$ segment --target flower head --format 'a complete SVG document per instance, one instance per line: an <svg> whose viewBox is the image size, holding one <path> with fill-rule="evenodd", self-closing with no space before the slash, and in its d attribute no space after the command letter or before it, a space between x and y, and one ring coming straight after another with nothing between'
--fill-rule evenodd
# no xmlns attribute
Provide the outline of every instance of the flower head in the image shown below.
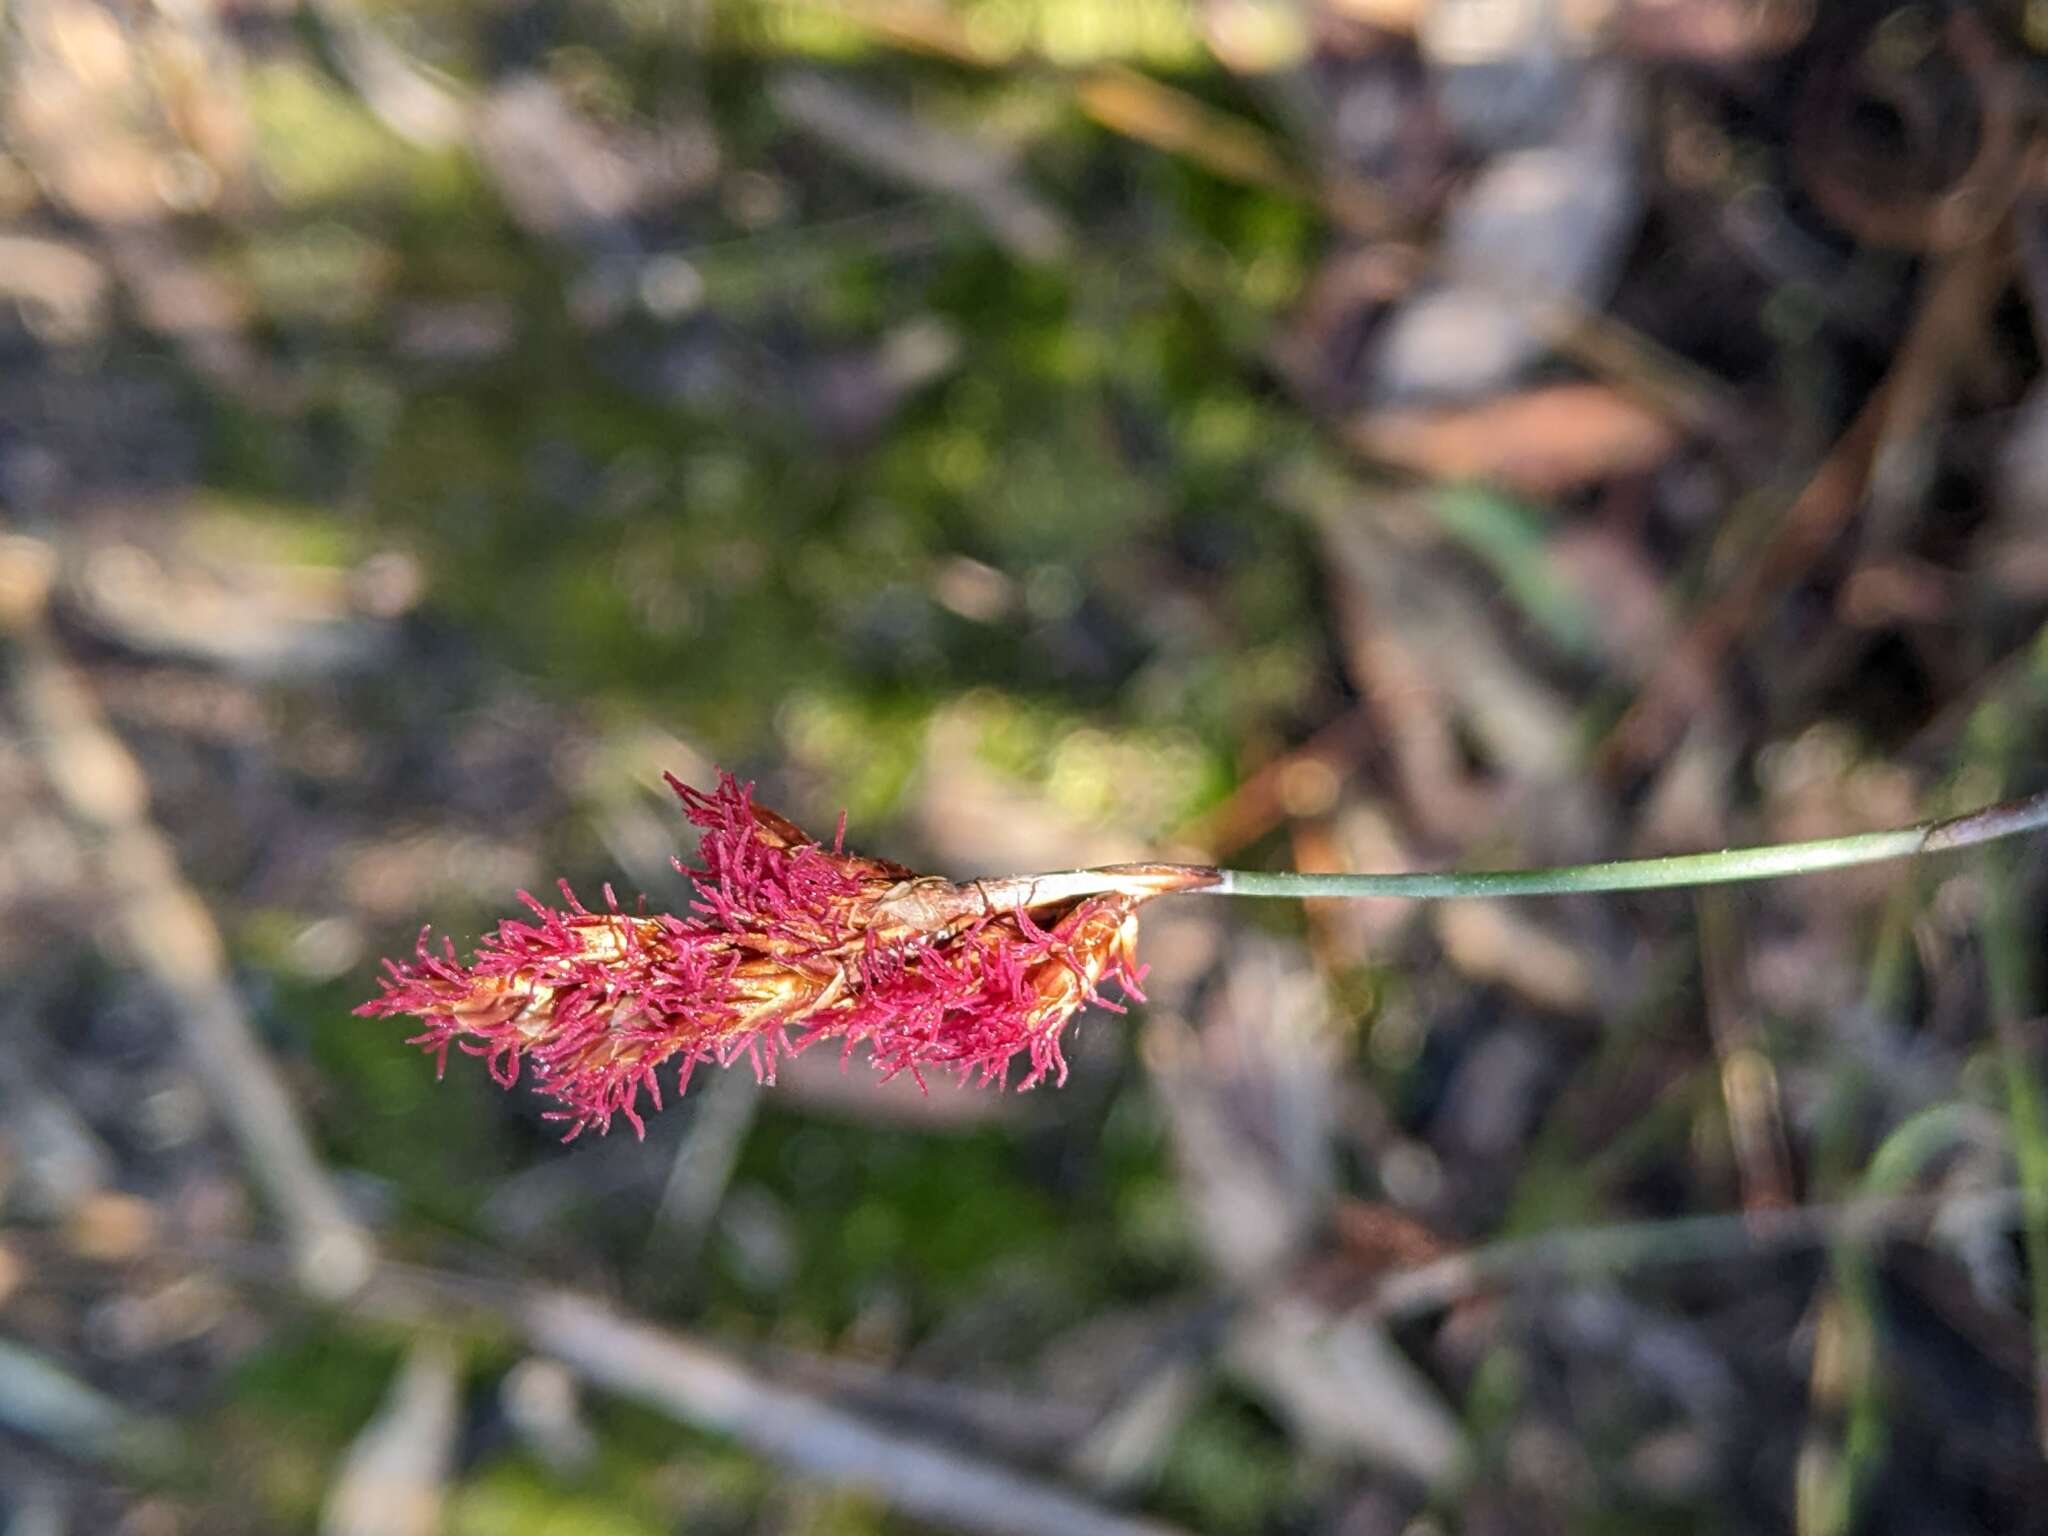
<svg viewBox="0 0 2048 1536"><path fill-rule="evenodd" d="M449 1048L484 1058L494 1079L508 1088L527 1070L573 1136L622 1116L641 1135L640 1094L661 1108L660 1071L673 1065L679 1094L700 1062L728 1065L744 1057L770 1082L779 1056L836 1037L847 1053L864 1044L884 1076L942 1066L983 1082L1006 1082L1016 1057L1028 1060L1019 1088L1066 1076L1060 1037L1070 1018L1090 1003L1121 1011L1099 988L1107 981L1135 999L1144 970L1135 957L1136 908L1151 895L1190 884L1187 873L1147 867L962 885L843 851L844 822L830 849L752 799L752 788L723 773L710 794L669 779L700 836L700 867L676 864L697 886L686 916L623 911L607 886L603 910L591 911L563 883L559 909L521 892L532 921L506 920L463 962L448 939L436 950L424 929L410 963L387 961L382 994L356 1011L365 1016L415 1015L425 1027L413 1039L445 1066Z"/></svg>

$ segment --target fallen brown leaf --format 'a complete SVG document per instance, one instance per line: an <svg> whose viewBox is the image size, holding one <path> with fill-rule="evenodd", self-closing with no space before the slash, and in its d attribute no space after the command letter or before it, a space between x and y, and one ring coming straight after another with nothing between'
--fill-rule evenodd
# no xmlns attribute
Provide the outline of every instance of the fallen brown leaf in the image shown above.
<svg viewBox="0 0 2048 1536"><path fill-rule="evenodd" d="M1671 422L1650 407L1600 383L1573 383L1540 387L1471 405L1379 411L1357 419L1347 433L1353 448L1368 456L1437 480L1486 480L1526 495L1548 498L1603 480L1650 470L1668 458L1679 447L1680 435Z"/></svg>

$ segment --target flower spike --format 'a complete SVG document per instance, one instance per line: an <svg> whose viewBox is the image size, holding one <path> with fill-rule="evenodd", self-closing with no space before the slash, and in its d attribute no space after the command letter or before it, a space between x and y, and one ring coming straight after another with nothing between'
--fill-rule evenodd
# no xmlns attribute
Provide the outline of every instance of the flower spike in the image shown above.
<svg viewBox="0 0 2048 1536"><path fill-rule="evenodd" d="M381 995L355 1011L366 1016L414 1015L424 1027L412 1037L444 1070L450 1048L483 1058L494 1081L509 1089L526 1071L572 1139L588 1128L606 1132L616 1116L644 1135L641 1096L661 1108L660 1072L673 1067L678 1094L698 1064L747 1061L769 1082L779 1058L829 1038L867 1048L884 1077L942 1067L983 1083L1005 1083L1018 1056L1028 1061L1018 1087L1066 1078L1061 1032L1085 1006L1122 1010L1102 985L1137 999L1144 968L1135 959L1136 908L1154 893L1204 883L1208 877L1156 867L964 886L844 851L844 817L829 849L753 799L753 787L723 772L710 793L668 779L700 837L699 866L676 863L697 887L686 915L625 913L608 886L602 911L588 909L564 882L559 909L521 892L533 920L503 922L464 964L450 941L422 932L411 962L387 961Z"/></svg>

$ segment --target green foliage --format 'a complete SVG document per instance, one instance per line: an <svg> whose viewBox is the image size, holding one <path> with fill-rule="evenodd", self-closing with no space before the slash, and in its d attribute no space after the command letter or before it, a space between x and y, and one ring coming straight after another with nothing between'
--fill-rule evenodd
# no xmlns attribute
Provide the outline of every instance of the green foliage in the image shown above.
<svg viewBox="0 0 2048 1536"><path fill-rule="evenodd" d="M1301 1485L1302 1470L1295 1451L1273 1423L1241 1399L1221 1394L1198 1409L1179 1432L1159 1477L1158 1502L1168 1513L1199 1522L1200 1529L1228 1536L1265 1530L1276 1506L1284 1506Z"/></svg>
<svg viewBox="0 0 2048 1536"><path fill-rule="evenodd" d="M403 1215L440 1235L473 1233L479 1203L510 1166L511 1148L505 1144L499 1092L480 1073L451 1071L444 1082L385 1025L351 1016L361 990L352 975L347 981L317 986L281 983L277 1000L280 1012L311 1027L311 1059L318 1068L326 1099L314 1106L323 1133L337 1161L374 1178L399 1201Z"/></svg>
<svg viewBox="0 0 2048 1536"><path fill-rule="evenodd" d="M794 1265L785 1282L768 1291L726 1252L715 1290L715 1305L733 1317L799 1323L798 1334L822 1343L856 1322L864 1307L884 1295L908 1304L912 1328L936 1322L964 1303L1009 1291L1015 1278L1029 1276L1023 1313L1042 1337L1122 1294L1144 1294L1148 1268L1124 1244L1118 1214L1158 1185L1157 1138L1126 1130L1105 1147L1084 1183L1055 1185L1035 1162L1033 1145L1004 1130L990 1129L943 1136L794 1116L770 1106L750 1137L735 1176L736 1186L765 1195L792 1223ZM972 1091L934 1082L935 1095ZM989 1341L1001 1354L1030 1342L1021 1336L1008 1347Z"/></svg>
<svg viewBox="0 0 2048 1536"><path fill-rule="evenodd" d="M377 1408L402 1352L397 1338L381 1339L356 1326L311 1322L273 1338L235 1372L207 1431L208 1441L220 1449L214 1470L242 1507L276 1529L312 1529L336 1459Z"/></svg>

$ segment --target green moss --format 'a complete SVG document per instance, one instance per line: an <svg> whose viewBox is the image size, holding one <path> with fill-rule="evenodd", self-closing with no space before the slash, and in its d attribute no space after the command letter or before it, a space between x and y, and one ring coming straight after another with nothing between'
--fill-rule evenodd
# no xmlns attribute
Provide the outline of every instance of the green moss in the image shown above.
<svg viewBox="0 0 2048 1536"><path fill-rule="evenodd" d="M267 315L277 322L334 325L359 324L376 314L391 268L391 253L359 232L330 220L252 236L242 247L239 264L252 293Z"/></svg>
<svg viewBox="0 0 2048 1536"><path fill-rule="evenodd" d="M287 210L392 195L420 174L425 157L379 123L363 104L304 63L279 60L254 65L244 74L244 97L254 133L256 162L272 194Z"/></svg>
<svg viewBox="0 0 2048 1536"><path fill-rule="evenodd" d="M929 710L925 700L890 697L868 698L808 689L787 698L777 715L779 740L794 760L827 779L827 800L846 809L851 826L870 826L891 818L899 809L923 753Z"/></svg>
<svg viewBox="0 0 2048 1536"><path fill-rule="evenodd" d="M228 1381L205 1434L218 1451L212 1465L216 1488L245 1509L259 1512L277 1527L310 1529L331 1481L334 1462L379 1406L403 1351L401 1341L310 1320L272 1337L264 1348L243 1362Z"/></svg>
<svg viewBox="0 0 2048 1536"><path fill-rule="evenodd" d="M188 503L181 538L195 553L302 566L344 568L367 553L359 526L329 507L215 491L203 492Z"/></svg>
<svg viewBox="0 0 2048 1536"><path fill-rule="evenodd" d="M944 708L947 724L968 734L984 764L1024 789L1042 796L1055 810L1078 822L1099 822L1160 836L1195 813L1202 804L1210 765L1199 740L1190 732L1171 728L1109 727L1088 716L993 689L977 689Z"/></svg>
<svg viewBox="0 0 2048 1536"><path fill-rule="evenodd" d="M571 1482L557 1478L523 1458L503 1458L484 1467L453 1491L443 1525L449 1536L660 1536L675 1529L674 1516L657 1490L658 1464L606 1447L596 1468Z"/></svg>
<svg viewBox="0 0 2048 1536"><path fill-rule="evenodd" d="M364 982L353 976L329 986L279 982L274 1007L306 1031L324 1093L314 1105L318 1128L335 1163L375 1178L399 1200L400 1214L441 1234L474 1232L478 1206L512 1164L498 1090L464 1058L439 1082L431 1062L404 1044L404 1022L355 1018L351 1009L363 1000Z"/></svg>
<svg viewBox="0 0 2048 1536"><path fill-rule="evenodd" d="M1157 1499L1162 1510L1221 1536L1267 1530L1276 1508L1285 1505L1299 1484L1300 1468L1296 1453L1274 1423L1244 1401L1226 1393L1209 1401L1192 1414L1173 1441L1159 1480Z"/></svg>
<svg viewBox="0 0 2048 1536"><path fill-rule="evenodd" d="M1018 1280L1028 1276L1023 1333L984 1341L989 1354L1001 1358L1028 1356L1033 1343L1107 1302L1145 1296L1177 1252L1182 1234L1160 1209L1165 1160L1156 1125L1116 1117L1099 1139L1087 1131L1048 1128L1038 1136L990 1128L939 1137L867 1124L842 1125L789 1114L769 1101L745 1149L734 1182L771 1202L788 1223L794 1267L783 1288L762 1294L756 1278L722 1266L711 1294L714 1313L731 1326L769 1326L787 1341L827 1345L881 1295L908 1309L902 1321L912 1338L965 1303L997 1292L1013 1297ZM1120 1232L1125 1211L1149 1205L1147 1242L1133 1249ZM932 1093L971 1092L940 1078Z"/></svg>
<svg viewBox="0 0 2048 1536"><path fill-rule="evenodd" d="M1023 60L1034 55L1068 68L1119 62L1167 68L1186 68L1205 56L1201 39L1184 7L1169 0L984 0L964 0L948 10L971 47L987 58ZM876 31L819 0L717 0L710 11L715 46L773 57L798 57L847 62L873 57L879 49Z"/></svg>
<svg viewBox="0 0 2048 1536"><path fill-rule="evenodd" d="M771 1112L763 1118L745 1152L739 1176L772 1191L797 1224L798 1267L786 1305L835 1331L851 1321L861 1299L882 1282L909 1290L919 1307L935 1313L975 1291L998 1267L1022 1254L1062 1256L1055 1267L1066 1270L1076 1247L1055 1202L1020 1172L1017 1147L998 1131L946 1139L942 1156L924 1136L866 1126L822 1125ZM957 1091L949 1084L934 1085L937 1092Z"/></svg>
<svg viewBox="0 0 2048 1536"><path fill-rule="evenodd" d="M854 20L812 0L717 0L710 13L713 29L711 40L716 48L777 58L803 58L847 62L872 56L879 46L871 31Z"/></svg>

